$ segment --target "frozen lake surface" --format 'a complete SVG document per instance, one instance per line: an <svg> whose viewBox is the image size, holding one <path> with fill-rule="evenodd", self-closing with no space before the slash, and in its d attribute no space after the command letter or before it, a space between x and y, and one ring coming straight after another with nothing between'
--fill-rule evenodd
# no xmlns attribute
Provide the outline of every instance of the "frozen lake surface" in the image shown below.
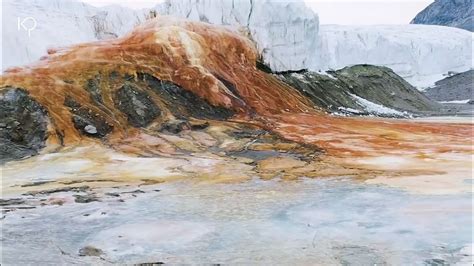
<svg viewBox="0 0 474 266"><path fill-rule="evenodd" d="M39 207L34 209L18 210L5 214L2 225L3 265L97 264L124 263L128 264L154 262L195 264L206 263L245 264L290 264L307 265L316 263L326 265L342 264L351 265L438 265L449 264L472 265L472 194L431 195L411 194L403 190L346 179L334 179L314 180L305 179L291 182L254 180L236 184L206 184L187 181L140 187L105 189L106 194L99 201ZM79 256L79 250L88 246L98 250L98 256ZM466 186L473 186L467 176Z"/></svg>

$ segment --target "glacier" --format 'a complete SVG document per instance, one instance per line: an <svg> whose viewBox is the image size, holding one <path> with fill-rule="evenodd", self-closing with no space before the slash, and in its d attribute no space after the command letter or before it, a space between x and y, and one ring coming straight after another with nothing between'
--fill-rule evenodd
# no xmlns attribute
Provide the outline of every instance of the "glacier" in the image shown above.
<svg viewBox="0 0 474 266"><path fill-rule="evenodd" d="M321 57L312 67L318 69L326 70L331 69L339 69L347 66L359 64L368 64L384 66L388 67L401 76L414 86L423 88L431 86L437 81L443 79L448 72L463 72L471 69L473 64L472 57L473 52L472 48L473 36L471 32L460 29L440 26L424 25L387 25L365 26L320 25L320 43L319 47Z"/></svg>
<svg viewBox="0 0 474 266"><path fill-rule="evenodd" d="M2 46L3 53L2 71L9 67L23 65L36 61L46 54L47 48L66 46L76 43L87 42L120 36L131 30L134 26L146 20L152 10L161 15L169 15L226 26L241 31L252 39L261 55L261 60L275 72L296 71L300 70L325 71L358 64L370 64L389 67L413 85L420 88L429 87L442 78L449 72L462 72L473 68L473 36L471 32L455 28L426 25L392 25L364 26L320 25L318 16L301 1L209 0L168 0L159 4L153 9L134 10L118 6L94 7L75 0L7 0L2 2L3 10L4 36ZM29 38L25 31L17 31L17 17L33 17L38 21L38 25Z"/></svg>
<svg viewBox="0 0 474 266"><path fill-rule="evenodd" d="M389 67L413 85L419 88L431 87L436 81L443 79L448 72L463 72L472 68L472 47L473 37L472 33L464 30L447 27L422 25L377 25L371 26L319 25L317 14L305 6L304 2L300 1L285 2L241 0L167 0L158 11L161 14L183 17L196 21L202 21L214 24L238 26L244 27L249 33L262 56L263 61L275 72L296 71L303 69L315 71L326 71L359 64L369 64Z"/></svg>
<svg viewBox="0 0 474 266"><path fill-rule="evenodd" d="M168 0L159 7L158 13L168 15L187 18L193 21L201 21L213 24L243 27L255 43L263 61L274 71L278 72L282 71L306 69L312 59L317 57L318 47L319 17L311 9L307 8L303 1L290 1L286 2L266 0L261 1L245 0Z"/></svg>
<svg viewBox="0 0 474 266"><path fill-rule="evenodd" d="M12 67L28 64L36 61L46 54L49 48L55 48L79 43L117 37L124 34L144 20L147 12L143 10L136 11L119 6L110 6L99 8L74 0L50 0L46 1L36 0L2 0L2 21L3 25L2 52L2 70ZM18 27L18 19L22 20L30 16L36 20L37 26L30 35L24 30Z"/></svg>

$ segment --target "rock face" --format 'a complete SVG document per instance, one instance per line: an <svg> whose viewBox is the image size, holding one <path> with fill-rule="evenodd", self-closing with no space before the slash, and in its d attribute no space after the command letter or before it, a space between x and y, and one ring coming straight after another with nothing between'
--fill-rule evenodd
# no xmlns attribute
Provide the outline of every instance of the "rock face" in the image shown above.
<svg viewBox="0 0 474 266"><path fill-rule="evenodd" d="M0 163L10 160L26 157L37 154L39 150L44 147L47 136L48 117L46 111L36 100L29 96L25 90L9 87L0 90Z"/></svg>
<svg viewBox="0 0 474 266"><path fill-rule="evenodd" d="M326 74L314 72L289 73L278 76L283 80L297 89L311 100L317 106L331 112L338 113L365 115L372 115L392 117L401 117L409 115L407 112L417 114L427 112L433 112L439 110L439 105L428 98L388 68L368 65L355 65L357 66L348 67L335 71L331 71Z"/></svg>
<svg viewBox="0 0 474 266"><path fill-rule="evenodd" d="M436 82L435 86L430 88L425 91L425 94L432 99L439 101L456 101L469 100L474 99L473 90L474 74L474 70L470 70L465 72L456 74L452 76Z"/></svg>
<svg viewBox="0 0 474 266"><path fill-rule="evenodd" d="M263 1L243 0L181 0L175 1L168 0L158 12L162 14L186 18L195 21L201 21L213 24L243 27L255 42L264 62L274 71L282 71L306 69L311 65L318 52L318 36L319 20L317 15L302 2L297 1L285 2L267 0Z"/></svg>
<svg viewBox="0 0 474 266"><path fill-rule="evenodd" d="M438 26L416 25L374 26L355 26L321 25L320 30L321 38L321 58L315 68L323 70L332 69L339 69L347 66L359 64L367 64L385 66L390 68L396 73L407 80L413 85L419 87L428 87L432 85L450 71L460 72L469 70L472 66L472 33L463 30Z"/></svg>
<svg viewBox="0 0 474 266"><path fill-rule="evenodd" d="M145 127L161 114L160 109L156 105L150 98L149 94L143 91L140 91L136 86L129 84L124 84L115 94L115 104L119 110L126 114L129 123L136 127Z"/></svg>
<svg viewBox="0 0 474 266"><path fill-rule="evenodd" d="M437 0L427 7L416 16L410 23L417 24L439 25L446 26L455 27L467 30L472 31L474 30L473 18L474 17L473 0Z"/></svg>
<svg viewBox="0 0 474 266"><path fill-rule="evenodd" d="M82 105L73 98L67 95L64 104L68 108L72 115L72 121L76 129L83 134L94 137L98 137L102 138L112 131L112 128L108 121L101 115L97 113L89 107Z"/></svg>
<svg viewBox="0 0 474 266"><path fill-rule="evenodd" d="M138 78L148 85L150 88L162 98L171 112L176 118L185 119L188 117L193 117L201 119L211 119L222 120L230 118L234 113L230 110L226 108L215 106L213 106L206 101L189 91L172 82L158 79L155 77L145 73L139 73Z"/></svg>

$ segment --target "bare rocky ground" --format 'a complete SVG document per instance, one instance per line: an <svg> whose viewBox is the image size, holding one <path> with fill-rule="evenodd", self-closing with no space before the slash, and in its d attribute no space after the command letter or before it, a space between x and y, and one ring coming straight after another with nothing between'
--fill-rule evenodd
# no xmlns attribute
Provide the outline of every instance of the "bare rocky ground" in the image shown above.
<svg viewBox="0 0 474 266"><path fill-rule="evenodd" d="M474 116L474 104L468 103L441 103L443 111L438 115L453 116L463 116L470 117Z"/></svg>
<svg viewBox="0 0 474 266"><path fill-rule="evenodd" d="M441 112L441 105L427 97L395 73L389 68L371 65L356 65L338 70L321 73L307 71L303 71L299 73L282 73L279 78L299 91L311 100L316 107L321 108L331 113L347 115L390 117L402 117L419 116L437 114Z"/></svg>
<svg viewBox="0 0 474 266"><path fill-rule="evenodd" d="M434 87L429 88L425 91L425 95L434 100L448 102L446 101L467 100L471 100L474 98L473 91L474 74L474 70L470 70L465 72L455 74L440 81L436 82Z"/></svg>
<svg viewBox="0 0 474 266"><path fill-rule="evenodd" d="M439 81L432 87L427 89L424 94L431 99L440 102L442 107L441 110L440 115L457 116L474 116L474 96L473 92L474 82L474 70L469 70L469 71L458 73Z"/></svg>

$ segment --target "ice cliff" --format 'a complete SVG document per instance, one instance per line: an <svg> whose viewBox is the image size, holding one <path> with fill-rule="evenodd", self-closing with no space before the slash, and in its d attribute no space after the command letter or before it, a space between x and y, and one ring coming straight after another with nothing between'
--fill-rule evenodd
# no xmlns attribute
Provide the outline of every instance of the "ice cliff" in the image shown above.
<svg viewBox="0 0 474 266"><path fill-rule="evenodd" d="M469 70L472 66L472 33L462 30L436 26L414 25L370 26L319 25L317 16L302 2L295 1L287 2L240 0L221 0L217 1L207 0L169 0L161 6L159 13L217 24L242 26L247 29L262 55L264 61L274 72L291 71L304 69L322 71L360 64L369 64L389 67L416 87L429 87L450 71L459 72Z"/></svg>
<svg viewBox="0 0 474 266"><path fill-rule="evenodd" d="M295 1L283 2L267 0L263 1L245 0L179 0L175 1L168 1L163 4L158 13L187 18L194 21L202 21L220 25L243 26L250 36L255 42L264 62L274 71L298 70L307 68L316 57L318 50L318 32L319 20L316 14L305 6L304 2Z"/></svg>
<svg viewBox="0 0 474 266"><path fill-rule="evenodd" d="M213 24L226 25L235 30L241 30L253 40L261 56L261 60L274 71L281 72L305 69L316 71L324 71L359 64L370 64L388 67L417 87L428 87L451 71L458 72L466 71L472 68L472 33L464 30L444 27L423 25L365 26L319 25L318 16L301 1L282 2L267 0L263 1L247 0L174 0L158 4L154 9L157 14L177 16ZM150 10L133 10L116 6L96 8L77 1L53 0L49 1L29 0L8 0L3 3L4 27L3 50L3 69L36 61L46 53L47 48L120 36L145 20L150 14ZM35 17L38 25L29 38L26 32L17 30L17 17Z"/></svg>
<svg viewBox="0 0 474 266"><path fill-rule="evenodd" d="M2 44L2 70L14 66L19 66L36 61L42 56L46 54L47 49L96 40L112 38L123 35L145 19L146 12L132 10L118 6L110 6L99 9L75 0L4 0L2 4L3 39ZM37 25L29 34L22 26L18 27L18 19L22 22L29 17L33 18ZM31 20L23 22L26 28L32 28L35 24Z"/></svg>
<svg viewBox="0 0 474 266"><path fill-rule="evenodd" d="M389 67L412 84L419 87L428 87L444 77L449 71L460 72L469 70L472 66L472 33L460 29L437 26L419 25L348 26L334 25L321 25L320 30L320 51L321 57L315 67L322 70L342 68L346 66L358 64L371 64Z"/></svg>

